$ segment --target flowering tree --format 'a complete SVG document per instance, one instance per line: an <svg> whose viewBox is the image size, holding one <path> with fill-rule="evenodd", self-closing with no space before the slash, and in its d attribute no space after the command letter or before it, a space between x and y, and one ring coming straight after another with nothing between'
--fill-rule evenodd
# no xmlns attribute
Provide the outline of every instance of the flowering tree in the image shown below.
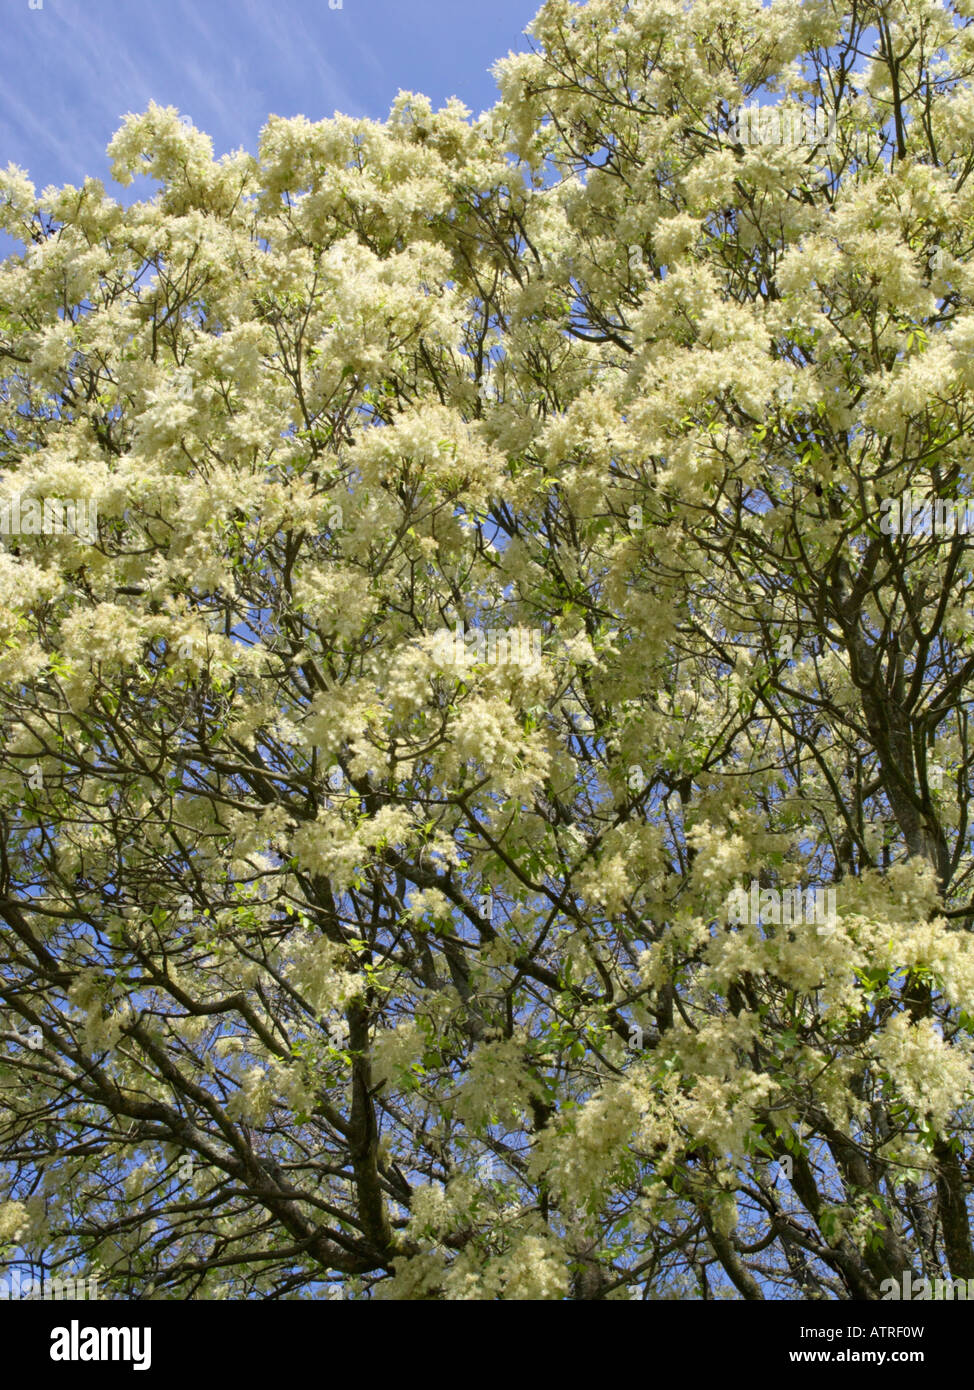
<svg viewBox="0 0 974 1390"><path fill-rule="evenodd" d="M118 182L146 173L159 190L124 208L95 180L38 196L19 169L2 176L2 226L27 248L0 265L4 429L0 790L0 1234L7 1263L97 1271L102 1291L130 1297L876 1298L905 1275L974 1278L970 1225L974 860L970 851L972 567L963 529L904 525L900 498L961 502L971 493L974 44L967 1L885 0L878 4L549 0L532 26L534 49L499 62L500 103L482 118L403 93L386 121L269 119L258 152L214 160L209 138L161 107L128 118L109 148Z"/></svg>

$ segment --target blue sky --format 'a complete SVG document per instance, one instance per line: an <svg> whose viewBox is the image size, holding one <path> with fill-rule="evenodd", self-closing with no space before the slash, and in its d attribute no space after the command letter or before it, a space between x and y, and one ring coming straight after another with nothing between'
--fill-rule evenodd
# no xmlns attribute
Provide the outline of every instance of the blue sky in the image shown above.
<svg viewBox="0 0 974 1390"><path fill-rule="evenodd" d="M540 7L541 0L344 0L341 9L330 9L328 0L42 0L42 9L31 9L27 0L0 0L0 32L3 36L4 74L0 92L0 168L12 162L26 170L39 190L50 184L79 183L88 174L109 181L105 147L127 111L142 112L151 100L176 107L213 138L216 155L242 146L255 153L258 134L269 113L324 119L336 112L383 119L399 89L426 93L438 105L454 94L477 114L497 99L489 68L496 58L528 46L522 31Z"/></svg>

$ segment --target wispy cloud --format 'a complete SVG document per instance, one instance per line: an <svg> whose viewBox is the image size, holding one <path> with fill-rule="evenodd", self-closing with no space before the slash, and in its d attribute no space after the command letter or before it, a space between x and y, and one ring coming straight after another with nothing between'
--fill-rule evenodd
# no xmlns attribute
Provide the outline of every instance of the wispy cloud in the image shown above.
<svg viewBox="0 0 974 1390"><path fill-rule="evenodd" d="M151 100L176 107L212 136L217 154L244 146L252 151L269 113L323 119L337 111L383 119L398 89L427 91L438 101L455 92L476 112L495 98L488 70L495 57L519 45L520 33L539 5L533 0L495 0L488 6L439 0L346 0L335 10L322 0L47 0L41 10L29 10L27 0L2 0L5 60L0 102L0 165L10 160L26 168L38 185L80 181L86 174L107 177L106 146L127 112L143 111Z"/></svg>

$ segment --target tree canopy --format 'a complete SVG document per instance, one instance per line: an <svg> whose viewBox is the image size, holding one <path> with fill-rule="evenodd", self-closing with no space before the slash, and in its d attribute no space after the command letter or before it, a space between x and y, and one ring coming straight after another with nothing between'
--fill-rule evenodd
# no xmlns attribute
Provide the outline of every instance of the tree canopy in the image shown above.
<svg viewBox="0 0 974 1390"><path fill-rule="evenodd" d="M0 555L0 1258L57 1272L97 1270L102 1296L155 1298L874 1299L904 1275L974 1279L971 1233L974 862L971 831L974 572L965 528L888 526L890 498L967 503L974 404L974 36L971 1L885 0L842 8L823 0L548 0L531 27L531 49L497 62L498 104L482 115L401 92L387 120L268 118L257 151L215 158L210 138L159 105L127 118L109 146L116 181L152 180L143 199L117 202L97 179L37 194L22 169L0 174L0 227L26 247L0 263L1 503L20 512ZM45 501L86 509L95 529L36 522Z"/></svg>

